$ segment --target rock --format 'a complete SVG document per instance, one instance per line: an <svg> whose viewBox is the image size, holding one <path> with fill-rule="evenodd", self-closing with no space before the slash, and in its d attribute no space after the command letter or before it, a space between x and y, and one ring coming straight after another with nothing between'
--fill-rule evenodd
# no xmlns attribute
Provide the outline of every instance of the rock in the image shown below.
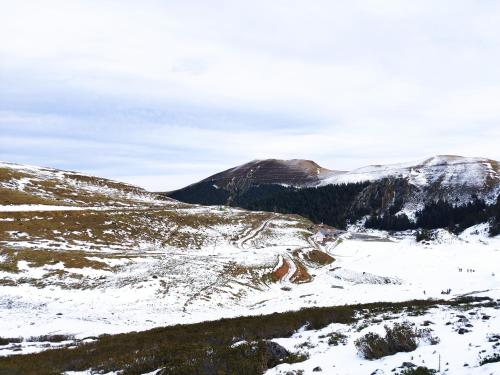
<svg viewBox="0 0 500 375"><path fill-rule="evenodd" d="M314 370L311 371L316 372L322 372L322 368L318 366L312 369Z"/></svg>
<svg viewBox="0 0 500 375"><path fill-rule="evenodd" d="M411 362L403 362L401 366L403 368L412 368L417 366Z"/></svg>
<svg viewBox="0 0 500 375"><path fill-rule="evenodd" d="M275 342L271 341L266 341L265 343L267 351L272 355L281 359L283 359L291 354L282 346Z"/></svg>

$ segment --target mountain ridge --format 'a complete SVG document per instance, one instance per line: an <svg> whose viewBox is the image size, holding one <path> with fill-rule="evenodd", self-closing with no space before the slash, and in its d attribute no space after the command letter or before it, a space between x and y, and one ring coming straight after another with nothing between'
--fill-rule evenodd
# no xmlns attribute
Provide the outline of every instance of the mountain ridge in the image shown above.
<svg viewBox="0 0 500 375"><path fill-rule="evenodd" d="M403 227L411 228L410 222L415 221L417 213L437 202L442 201L451 206L464 206L474 202L480 217L481 204L477 200L482 201L487 205L495 205L500 193L500 163L492 159L464 157L453 155L440 155L413 162L383 165L372 165L345 172L325 169L323 174L317 173L316 178L304 179L302 184L285 184L278 174L273 180L231 175L239 166L221 173L227 181L238 181L237 185L214 184L220 174L215 175L181 189L165 194L183 202L211 205L223 205L236 206L253 210L260 210L299 214L307 217L317 223L325 222L331 225L344 227L361 219L365 216L381 216L386 215L407 217L409 221ZM273 172L269 169L267 175ZM267 165L261 162L261 166Z"/></svg>

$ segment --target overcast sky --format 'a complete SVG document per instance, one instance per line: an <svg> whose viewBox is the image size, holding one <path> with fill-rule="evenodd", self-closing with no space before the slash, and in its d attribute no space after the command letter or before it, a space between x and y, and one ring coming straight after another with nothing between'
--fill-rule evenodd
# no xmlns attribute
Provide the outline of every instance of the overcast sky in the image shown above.
<svg viewBox="0 0 500 375"><path fill-rule="evenodd" d="M286 0L245 1L51 0L0 0L0 160L76 170L134 183L152 190L167 190L180 187L214 173L257 158L306 158L332 169L350 169L370 164L416 160L437 154L454 154L500 158L500 2L495 0L344 1Z"/></svg>

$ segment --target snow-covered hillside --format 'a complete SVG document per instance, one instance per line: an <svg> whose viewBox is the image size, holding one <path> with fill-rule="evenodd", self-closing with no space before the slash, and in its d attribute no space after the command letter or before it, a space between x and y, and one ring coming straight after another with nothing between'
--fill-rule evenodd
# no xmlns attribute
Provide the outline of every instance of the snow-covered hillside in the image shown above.
<svg viewBox="0 0 500 375"><path fill-rule="evenodd" d="M387 165L373 165L346 172L336 172L322 179L319 185L340 184L380 180L386 178L397 178L406 180L412 185L421 190L433 189L442 191L443 196L447 193L452 195L477 194L483 196L489 201L494 200L500 191L500 165L497 161L481 158L442 155L429 158L421 161Z"/></svg>
<svg viewBox="0 0 500 375"><path fill-rule="evenodd" d="M167 199L158 199L155 195L133 186L72 172L3 163L1 169L2 175L1 184L3 204L0 208L0 288L1 336L16 337L31 337L55 332L82 335L127 331L167 324L215 318L220 315L234 315L242 311L246 298L281 283L294 284L310 281L310 273L328 265L332 260L309 238L315 231L315 225L301 217L218 207L193 206Z"/></svg>
<svg viewBox="0 0 500 375"><path fill-rule="evenodd" d="M0 211L9 209L1 207L21 204L61 206L93 206L97 207L112 206L118 207L140 205L165 205L169 199L159 200L157 195L148 192L141 188L123 183L70 171L65 171L49 168L40 167L0 162Z"/></svg>
<svg viewBox="0 0 500 375"><path fill-rule="evenodd" d="M392 215L404 214L413 221L417 212L439 201L444 201L454 206L462 206L472 202L477 198L489 206L495 203L500 193L500 162L483 158L449 156L437 156L416 162L388 165L374 165L346 172L327 170L312 162L302 161L278 161L271 159L251 162L217 174L199 182L165 195L189 203L210 204L223 204L253 209L261 209L300 214L317 221L339 226L346 225L331 217L343 215L358 221L360 212L381 216L388 212ZM337 199L331 195L335 188L338 194L344 193L342 212L333 213L321 206L325 203ZM309 211L307 207L315 206L317 214ZM362 187L358 189L355 183L362 183ZM329 217L324 217L324 212L329 212Z"/></svg>
<svg viewBox="0 0 500 375"><path fill-rule="evenodd" d="M355 323L345 324L334 323L318 330L302 330L287 338L280 338L273 340L292 352L297 352L308 357L305 361L293 364L283 364L267 371L266 375L306 374L357 375L379 375L400 374L405 370L415 370L418 366L434 370L439 374L469 375L480 374L488 375L500 373L500 363L484 363L485 359L495 356L498 352L500 337L498 326L500 319L500 310L489 303L474 303L476 304L453 306L439 306L421 311L404 310L375 313L368 310ZM398 353L373 360L366 360L358 352L354 342L371 331L383 336L386 326L391 327L397 323L409 323L415 331L425 332L414 351Z"/></svg>
<svg viewBox="0 0 500 375"><path fill-rule="evenodd" d="M105 333L128 332L179 323L187 323L246 315L255 315L314 307L386 301L390 302L432 298L449 300L468 295L500 299L500 237L488 237L488 224L475 225L457 236L445 230L435 230L433 241L416 243L414 232L387 233L352 226L346 231L335 231L317 226L300 216L248 211L221 206L206 207L159 199L139 188L71 172L3 164L2 191L8 198L0 208L0 338L23 338L0 346L0 356L37 352L56 346L72 345L77 340ZM350 373L350 360L364 369L381 368L386 369L407 358L403 356L370 364L354 358L353 347L347 354L342 347L328 348L320 342L325 330L307 333L310 359L302 364L280 366L270 373L285 373L290 369L312 372L319 365L325 371L335 364L339 374ZM497 323L499 316L494 311L480 310L491 319L476 325L482 335ZM292 350L305 337L298 335L277 341ZM352 327L327 327L346 331L351 343L360 333ZM445 327L436 326L446 346L450 336ZM427 360L434 358L423 345L416 354ZM429 316L429 320L437 320L449 313L444 310ZM67 341L49 342L54 335L68 337ZM326 237L317 234L320 228L334 234ZM466 342L456 341L461 350L466 350Z"/></svg>
<svg viewBox="0 0 500 375"><path fill-rule="evenodd" d="M407 178L411 180L416 186L421 186L438 181L444 186L462 185L479 187L499 180L500 176L500 172L498 162L489 159L444 155L440 155L419 161L395 164L381 165L373 165L360 168L346 172L336 172L322 179L321 185L332 184L360 182L365 181L372 181L388 177Z"/></svg>

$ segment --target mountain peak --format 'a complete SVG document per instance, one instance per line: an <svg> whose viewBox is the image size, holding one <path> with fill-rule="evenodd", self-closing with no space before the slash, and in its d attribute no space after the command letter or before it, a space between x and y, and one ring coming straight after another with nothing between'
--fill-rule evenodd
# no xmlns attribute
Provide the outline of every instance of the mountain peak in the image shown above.
<svg viewBox="0 0 500 375"><path fill-rule="evenodd" d="M203 180L205 182L211 182L220 187L226 187L231 185L241 188L247 188L253 185L274 184L297 186L307 186L317 183L324 176L334 171L322 167L313 161L309 160L297 159L284 160L280 159L263 159L261 160L255 160L229 169L209 177Z"/></svg>

